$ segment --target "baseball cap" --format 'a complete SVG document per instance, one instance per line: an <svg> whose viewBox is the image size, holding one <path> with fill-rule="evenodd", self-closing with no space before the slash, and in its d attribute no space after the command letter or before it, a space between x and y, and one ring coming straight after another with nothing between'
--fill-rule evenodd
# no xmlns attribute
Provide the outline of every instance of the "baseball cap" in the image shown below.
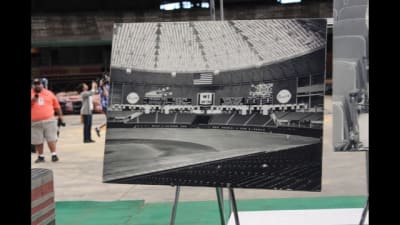
<svg viewBox="0 0 400 225"><path fill-rule="evenodd" d="M34 80L33 78L33 84L41 84L41 80L39 78L35 78Z"/></svg>

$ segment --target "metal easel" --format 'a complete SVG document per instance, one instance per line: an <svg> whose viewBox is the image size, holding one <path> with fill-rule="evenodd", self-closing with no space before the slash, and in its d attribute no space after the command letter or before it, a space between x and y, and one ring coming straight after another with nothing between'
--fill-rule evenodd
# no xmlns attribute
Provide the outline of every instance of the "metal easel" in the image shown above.
<svg viewBox="0 0 400 225"><path fill-rule="evenodd" d="M227 189L228 187L229 197L229 211L232 212L235 220L235 225L240 225L236 201L233 188L228 184ZM224 209L223 192L223 191L222 187L216 187L216 192L217 198L221 225L226 225ZM176 214L177 212L177 208L179 200L180 190L180 186L178 185L177 184L176 188L174 201L172 209L170 221L170 225L175 225Z"/></svg>
<svg viewBox="0 0 400 225"><path fill-rule="evenodd" d="M234 217L236 225L240 225L236 201L233 188L228 183L227 186L229 194L229 210L230 214L233 212ZM216 187L216 192L218 204L221 225L226 225L224 209L223 191L222 187ZM180 187L178 184L176 187L175 195L170 221L170 225L174 225L176 217L177 207L179 200L180 191ZM211 20L216 20L215 5L215 0L210 0L210 10ZM220 0L220 12L221 20L224 20L223 0Z"/></svg>
<svg viewBox="0 0 400 225"><path fill-rule="evenodd" d="M369 210L369 148L366 152L366 174L367 192L367 198L366 203L363 210L359 224L360 225L364 225L364 224L366 217L367 214Z"/></svg>

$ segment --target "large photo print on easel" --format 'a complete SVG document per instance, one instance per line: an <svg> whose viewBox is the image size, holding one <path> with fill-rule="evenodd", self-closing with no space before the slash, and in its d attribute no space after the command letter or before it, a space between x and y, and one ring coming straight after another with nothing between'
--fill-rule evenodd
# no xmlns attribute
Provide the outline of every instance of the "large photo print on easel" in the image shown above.
<svg viewBox="0 0 400 225"><path fill-rule="evenodd" d="M326 44L326 19L285 19L281 20L256 20L115 24L112 46L110 104L107 114L107 128L103 180L108 183L142 184L258 188L289 190L321 191L323 109Z"/></svg>

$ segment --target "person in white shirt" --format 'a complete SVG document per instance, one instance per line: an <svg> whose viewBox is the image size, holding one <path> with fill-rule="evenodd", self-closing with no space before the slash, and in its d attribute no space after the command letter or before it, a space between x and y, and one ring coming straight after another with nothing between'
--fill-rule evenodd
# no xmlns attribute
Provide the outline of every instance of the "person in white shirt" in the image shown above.
<svg viewBox="0 0 400 225"><path fill-rule="evenodd" d="M83 123L84 127L84 143L91 143L95 142L91 137L92 117L93 105L92 96L96 93L97 87L97 83L92 81L92 85L91 90L88 90L88 86L84 83L80 84L78 89L79 89L82 100L82 104L80 113L81 113Z"/></svg>

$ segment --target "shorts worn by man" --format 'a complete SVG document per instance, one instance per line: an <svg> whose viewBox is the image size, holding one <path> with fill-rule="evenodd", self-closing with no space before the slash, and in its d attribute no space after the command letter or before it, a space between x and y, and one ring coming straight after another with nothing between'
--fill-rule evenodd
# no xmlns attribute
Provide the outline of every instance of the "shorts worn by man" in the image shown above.
<svg viewBox="0 0 400 225"><path fill-rule="evenodd" d="M43 153L44 143L46 139L49 148L52 154L52 161L54 162L59 160L56 152L57 132L57 121L55 117L54 118L54 113L57 112L60 121L62 121L62 114L60 105L55 95L50 91L44 88L43 87L39 79L35 79L33 83L33 87L31 90L31 144L35 145L36 151L38 153L38 157L35 163L44 162L45 158Z"/></svg>

